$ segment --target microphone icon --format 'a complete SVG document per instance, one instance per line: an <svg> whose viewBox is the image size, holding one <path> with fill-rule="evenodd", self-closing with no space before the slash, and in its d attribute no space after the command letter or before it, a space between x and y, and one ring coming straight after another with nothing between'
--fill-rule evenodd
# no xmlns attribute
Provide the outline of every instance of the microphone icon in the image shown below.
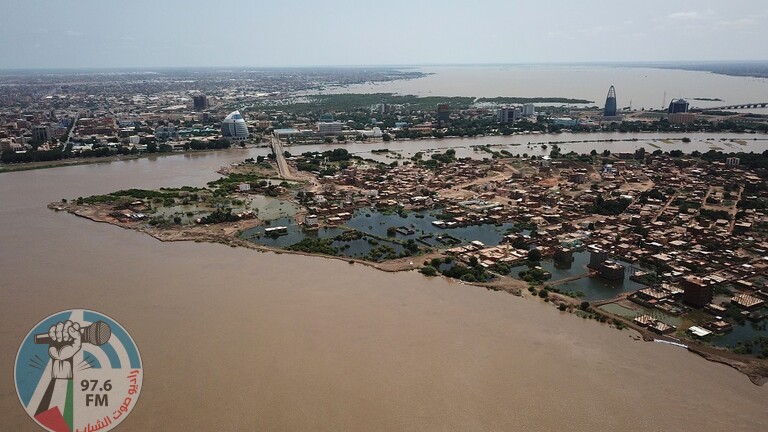
<svg viewBox="0 0 768 432"><path fill-rule="evenodd" d="M90 325L79 329L79 331L82 337L82 342L98 346L100 346L108 342L112 333L109 324L103 321L96 321ZM68 342L57 342L47 333L35 335L35 344L66 345Z"/></svg>

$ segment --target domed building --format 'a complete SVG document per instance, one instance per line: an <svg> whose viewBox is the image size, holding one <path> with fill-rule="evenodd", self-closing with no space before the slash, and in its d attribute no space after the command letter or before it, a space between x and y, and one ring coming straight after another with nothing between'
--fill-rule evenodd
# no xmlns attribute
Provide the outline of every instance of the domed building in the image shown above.
<svg viewBox="0 0 768 432"><path fill-rule="evenodd" d="M223 121L221 127L221 131L223 139L235 141L241 141L247 139L249 136L248 128L246 123L239 111L232 111Z"/></svg>

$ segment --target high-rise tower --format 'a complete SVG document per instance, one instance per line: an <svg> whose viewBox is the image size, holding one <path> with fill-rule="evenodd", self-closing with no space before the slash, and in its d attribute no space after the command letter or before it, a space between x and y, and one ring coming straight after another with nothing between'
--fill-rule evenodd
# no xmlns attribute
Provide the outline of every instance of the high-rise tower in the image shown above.
<svg viewBox="0 0 768 432"><path fill-rule="evenodd" d="M604 113L604 117L615 117L617 114L617 105L615 89L612 84L609 89L605 104Z"/></svg>
<svg viewBox="0 0 768 432"><path fill-rule="evenodd" d="M683 113L688 112L689 104L685 99L673 99L670 103L668 109L668 114Z"/></svg>
<svg viewBox="0 0 768 432"><path fill-rule="evenodd" d="M446 123L448 123L450 119L450 105L446 103L442 103L437 105L437 114L436 116L438 127L444 127Z"/></svg>
<svg viewBox="0 0 768 432"><path fill-rule="evenodd" d="M208 108L209 108L209 101L206 95L195 95L193 97L194 109L197 111L202 111Z"/></svg>

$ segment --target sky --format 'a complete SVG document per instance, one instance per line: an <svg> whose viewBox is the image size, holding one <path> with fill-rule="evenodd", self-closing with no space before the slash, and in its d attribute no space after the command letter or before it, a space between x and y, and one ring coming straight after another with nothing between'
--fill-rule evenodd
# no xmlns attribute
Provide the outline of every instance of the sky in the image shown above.
<svg viewBox="0 0 768 432"><path fill-rule="evenodd" d="M548 0L389 0L385 1L349 0L229 0L225 2L190 0L0 0L0 69L32 68L286 66L520 63L748 60L768 60L768 0L696 1Z"/></svg>

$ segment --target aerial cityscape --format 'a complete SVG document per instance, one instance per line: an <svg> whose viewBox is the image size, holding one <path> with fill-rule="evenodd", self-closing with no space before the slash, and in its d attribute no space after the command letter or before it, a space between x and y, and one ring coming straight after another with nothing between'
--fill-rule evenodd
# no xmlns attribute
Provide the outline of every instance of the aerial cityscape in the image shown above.
<svg viewBox="0 0 768 432"><path fill-rule="evenodd" d="M150 49L132 65L120 57L73 54L78 63L51 54L47 64L26 58L7 38L0 45L8 63L0 63L0 184L4 329L0 337L11 353L0 359L0 369L15 369L17 397L4 379L0 410L12 430L107 430L124 412L124 430L548 430L566 428L577 430L766 430L768 418L768 138L768 51L749 42L737 55L711 41L711 53L692 44L692 55L677 55L677 40L655 54L637 47L636 56L593 57L580 46L558 58L521 53L521 62L478 48L477 57L431 51L421 63L382 49L388 61L367 61L357 42L348 42L350 61L340 61L327 38L328 62L301 63L302 46L282 32L282 51L265 46L260 61L244 48L244 67L213 56L194 64L180 59L201 55L171 37L167 64ZM79 401L77 373L128 357L105 341L128 331L141 352L142 394L81 429L76 420L107 397ZM768 17L756 9L741 18L709 1L696 11L634 9L613 32L645 22L648 28L711 26L729 44L748 39ZM51 320L50 365L15 348L36 321L78 307L119 319L105 336L102 324L76 327L71 337L85 343L67 377L58 372L56 348L73 346ZM538 36L587 42L609 32L599 26L581 31L565 23ZM23 362L53 380L24 397L18 368ZM31 411L29 405L58 398L76 408ZM607 13L586 5L580 17ZM67 30L71 39L83 39L88 30ZM456 4L439 13L453 23ZM70 390L53 390L57 380L68 380ZM541 10L525 5L520 14Z"/></svg>

